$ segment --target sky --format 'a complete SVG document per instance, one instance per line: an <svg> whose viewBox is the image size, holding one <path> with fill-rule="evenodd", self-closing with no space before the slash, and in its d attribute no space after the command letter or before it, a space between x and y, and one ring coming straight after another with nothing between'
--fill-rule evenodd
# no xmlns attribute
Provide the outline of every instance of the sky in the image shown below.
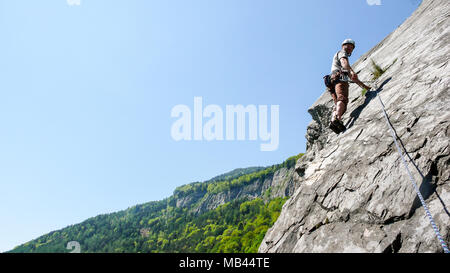
<svg viewBox="0 0 450 273"><path fill-rule="evenodd" d="M97 215L118 211L134 205L169 197L177 186L197 181L203 181L237 168L278 164L306 149L306 128L312 118L306 111L324 92L322 76L329 73L332 58L344 39L353 38L357 45L350 62L354 62L398 27L418 7L418 0L322 0L318 1L278 0L166 0L162 1L136 0L0 0L0 253L47 233L77 223ZM175 105L183 105L195 116L194 97L201 97L203 109L212 104L225 113L228 105L267 106L269 110L268 128L274 128L270 122L271 106L278 105L278 117L273 119L278 126L279 144L272 151L262 151L260 144L266 142L259 133L255 139L231 140L175 140L171 132L177 118L170 114ZM201 120L204 125L209 118Z"/></svg>

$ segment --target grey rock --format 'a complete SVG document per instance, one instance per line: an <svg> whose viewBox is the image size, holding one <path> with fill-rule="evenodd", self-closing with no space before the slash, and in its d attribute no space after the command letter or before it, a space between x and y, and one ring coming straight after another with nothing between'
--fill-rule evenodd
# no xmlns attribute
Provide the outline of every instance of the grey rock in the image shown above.
<svg viewBox="0 0 450 273"><path fill-rule="evenodd" d="M443 252L442 248L418 199L389 131L376 92L384 103L389 119L397 134L412 174L417 182L438 227L448 246L450 239L450 94L449 90L450 80L450 6L447 0L424 0L417 10L397 29L358 60L353 67L363 81L371 78L371 59L381 66L390 68L373 84L375 88L363 97L358 86L351 84L348 109L343 118L348 130L338 136L327 128L333 105L331 97L326 91L308 110L313 119L307 130L307 153L297 161L294 176L296 188L292 196L284 205L277 221L268 231L259 249L260 252Z"/></svg>
<svg viewBox="0 0 450 273"><path fill-rule="evenodd" d="M273 198L291 196L296 188L294 177L295 172L293 167L291 168L282 168L276 171L275 171L273 175L267 177L263 180L259 179L249 184L233 188L228 190L213 194L202 192L192 194L176 199L176 206L190 208L195 214L201 214L209 210L213 210L219 206L234 200L247 198L248 199L261 198L264 200L268 200ZM265 194L269 190L269 194Z"/></svg>

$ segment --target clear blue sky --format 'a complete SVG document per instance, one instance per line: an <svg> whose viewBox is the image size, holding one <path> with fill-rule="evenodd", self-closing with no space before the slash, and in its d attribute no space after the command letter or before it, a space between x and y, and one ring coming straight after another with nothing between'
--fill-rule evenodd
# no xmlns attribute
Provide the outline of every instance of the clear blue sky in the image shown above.
<svg viewBox="0 0 450 273"><path fill-rule="evenodd" d="M80 6L69 6L66 0L38 1L0 0L0 252L49 232L103 213L118 211L137 204L169 197L177 186L196 181L203 181L238 167L265 166L280 163L288 157L305 151L306 126L312 120L306 109L323 93L322 76L329 72L332 57L344 39L350 37L357 41L357 47L351 59L351 64L400 25L418 6L417 0L382 0L380 6L368 5L366 0L337 1L259 0L166 0L162 1L134 0L81 0ZM261 152L259 146L262 141L174 141L169 132L175 119L170 116L171 109L179 103L193 107L194 96L202 96L204 105L217 104L225 109L225 105L280 105L280 141L277 151Z"/></svg>

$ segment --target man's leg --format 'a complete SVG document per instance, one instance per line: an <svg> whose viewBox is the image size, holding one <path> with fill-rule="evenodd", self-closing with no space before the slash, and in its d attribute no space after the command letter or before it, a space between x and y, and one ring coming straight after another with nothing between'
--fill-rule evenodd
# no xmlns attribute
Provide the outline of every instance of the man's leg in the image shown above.
<svg viewBox="0 0 450 273"><path fill-rule="evenodd" d="M340 120L342 120L342 117L346 110L346 106L344 102L342 101L338 101L336 108L336 117Z"/></svg>
<svg viewBox="0 0 450 273"><path fill-rule="evenodd" d="M333 121L335 119L336 113L336 112L337 96L335 90L327 90L329 91L332 98L334 102L334 104L332 116L331 120Z"/></svg>
<svg viewBox="0 0 450 273"><path fill-rule="evenodd" d="M329 128L337 134L341 133L341 131L334 123L335 118L336 114L336 108L337 98L334 88L333 90L329 90L334 102L333 112L330 125L329 124Z"/></svg>
<svg viewBox="0 0 450 273"><path fill-rule="evenodd" d="M348 92L349 84L346 82L339 82L336 86L335 90L336 90L337 101L336 106L336 115L339 120L342 120L342 115L346 112L347 108L348 98Z"/></svg>

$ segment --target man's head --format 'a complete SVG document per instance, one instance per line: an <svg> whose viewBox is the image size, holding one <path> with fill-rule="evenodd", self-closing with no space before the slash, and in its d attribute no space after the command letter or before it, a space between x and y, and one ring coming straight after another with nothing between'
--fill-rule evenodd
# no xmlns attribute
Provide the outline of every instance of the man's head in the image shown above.
<svg viewBox="0 0 450 273"><path fill-rule="evenodd" d="M355 41L351 39L347 39L342 42L342 48L347 54L351 55L351 54L355 47Z"/></svg>

